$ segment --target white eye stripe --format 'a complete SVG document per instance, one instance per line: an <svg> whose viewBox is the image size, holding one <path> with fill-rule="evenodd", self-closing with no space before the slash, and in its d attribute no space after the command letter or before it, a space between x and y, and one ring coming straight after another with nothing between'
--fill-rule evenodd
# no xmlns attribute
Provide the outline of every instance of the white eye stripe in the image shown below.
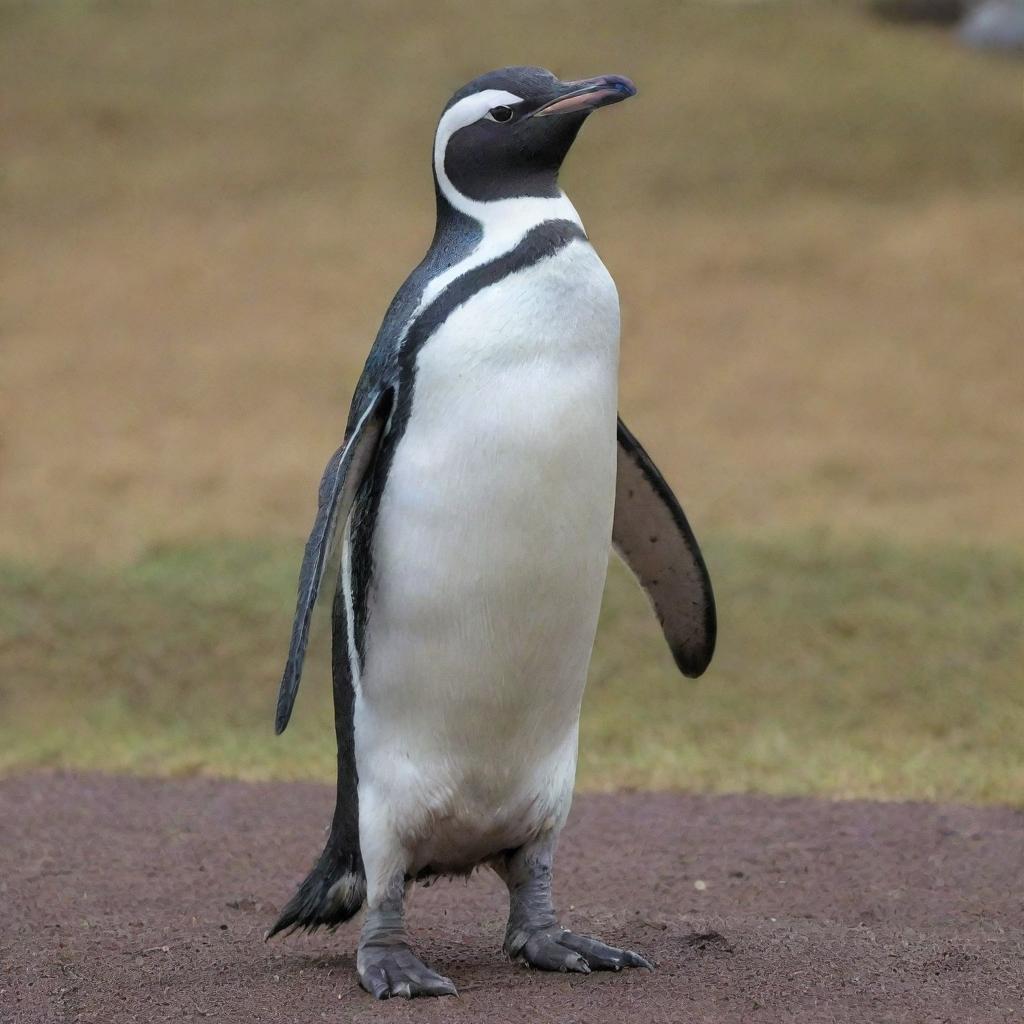
<svg viewBox="0 0 1024 1024"><path fill-rule="evenodd" d="M508 106L523 102L523 98L503 90L485 90L467 97L452 106L442 117L438 127L435 139L435 151L442 140L444 147L455 132L477 121L488 114L491 109L498 106Z"/></svg>

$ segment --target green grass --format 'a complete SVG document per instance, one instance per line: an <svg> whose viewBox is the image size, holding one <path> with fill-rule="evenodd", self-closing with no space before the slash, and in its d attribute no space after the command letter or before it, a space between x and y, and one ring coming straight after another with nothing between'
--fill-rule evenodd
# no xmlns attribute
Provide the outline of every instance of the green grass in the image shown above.
<svg viewBox="0 0 1024 1024"><path fill-rule="evenodd" d="M1023 315L1020 65L960 48L947 32L898 28L868 16L860 0L562 5L526 0L512 16L487 4L340 4L332 0L234 5L63 0L33 4L0 1L0 204L4 209L4 387L0 424L0 771L62 766L133 772L329 778L333 757L329 688L323 675L306 679L289 733L275 741L270 729L300 552L289 539L306 519L322 460L337 443L349 395L384 307L434 228L428 147L440 105L470 75L512 61L540 62L567 76L622 71L638 80L638 100L592 119L563 177L619 287L623 302L622 409L698 521L720 526L708 546L722 610L721 650L709 675L695 684L677 677L643 598L615 566L583 718L580 781L585 788L632 786L1024 802L1024 532L1021 521L1024 378L1017 372Z"/></svg>
<svg viewBox="0 0 1024 1024"><path fill-rule="evenodd" d="M619 564L613 565L584 713L579 780L582 789L638 787L1024 803L1024 557L1019 552L840 542L821 533L749 541L718 535L707 545L722 610L719 655L707 676L695 683L676 676L646 603ZM306 678L291 727L280 740L271 735L275 688L287 634L298 550L234 544L156 551L128 569L80 571L6 567L0 573L0 771L58 767L143 773L228 775L252 778L331 778L333 759L329 687L321 674Z"/></svg>

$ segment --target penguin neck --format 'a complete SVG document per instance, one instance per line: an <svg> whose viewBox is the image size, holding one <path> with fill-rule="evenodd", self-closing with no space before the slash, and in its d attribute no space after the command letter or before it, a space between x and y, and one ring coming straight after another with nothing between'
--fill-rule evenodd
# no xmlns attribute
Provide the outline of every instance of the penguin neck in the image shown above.
<svg viewBox="0 0 1024 1024"><path fill-rule="evenodd" d="M426 261L445 268L427 281L416 310L422 310L454 280L473 268L498 258L516 247L526 234L539 224L554 220L567 220L584 230L580 216L566 194L560 188L555 196L518 196L486 202L464 196L446 179L442 180L435 170L434 183L437 199L437 221Z"/></svg>
<svg viewBox="0 0 1024 1024"><path fill-rule="evenodd" d="M453 229L463 233L468 222L479 235L481 243L487 240L509 240L513 245L530 230L543 222L553 220L568 220L582 228L583 224L577 211L568 196L559 188L553 196L521 196L488 201L469 199L452 188L446 189L443 182L437 181L436 193L437 207L435 239L450 234Z"/></svg>
<svg viewBox="0 0 1024 1024"><path fill-rule="evenodd" d="M547 220L568 220L583 228L578 212L558 185L556 176L552 175L550 191L546 188L542 191L548 194L529 194L489 200L473 199L458 190L447 174L445 166L445 153L449 137L440 131L435 142L433 166L437 204L437 227L441 230L443 221L450 217L452 210L478 223L484 242L489 238L511 239L513 245L530 229Z"/></svg>

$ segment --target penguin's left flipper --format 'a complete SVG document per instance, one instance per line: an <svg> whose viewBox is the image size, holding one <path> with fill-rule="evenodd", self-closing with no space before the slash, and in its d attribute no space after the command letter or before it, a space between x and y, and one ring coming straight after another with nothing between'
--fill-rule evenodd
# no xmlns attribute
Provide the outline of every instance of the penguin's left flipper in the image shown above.
<svg viewBox="0 0 1024 1024"><path fill-rule="evenodd" d="M320 483L317 514L305 551L300 571L297 601L290 646L278 696L275 727L276 734L282 733L288 724L299 684L308 643L314 607L325 597L329 609L336 590L341 552L341 538L359 487L373 463L385 431L393 400L393 390L385 389L376 393L349 432L345 442L329 460Z"/></svg>
<svg viewBox="0 0 1024 1024"><path fill-rule="evenodd" d="M690 677L698 677L708 667L714 651L717 625L714 598L709 574L694 534L678 501L647 453L619 418L616 495L612 543L648 594L680 672Z"/></svg>

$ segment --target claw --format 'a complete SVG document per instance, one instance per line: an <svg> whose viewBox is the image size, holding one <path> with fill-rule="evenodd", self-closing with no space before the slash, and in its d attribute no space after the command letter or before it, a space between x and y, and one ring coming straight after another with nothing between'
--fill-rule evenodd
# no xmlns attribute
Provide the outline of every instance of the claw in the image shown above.
<svg viewBox="0 0 1024 1024"><path fill-rule="evenodd" d="M583 957L576 953L571 956L566 958L565 969L569 971L587 974L591 973L591 967Z"/></svg>
<svg viewBox="0 0 1024 1024"><path fill-rule="evenodd" d="M422 996L458 995L456 987L450 980L427 967L411 951L405 944L384 947L374 946L361 949L357 963L360 982L363 988L375 998L381 1000L396 997L409 999Z"/></svg>
<svg viewBox="0 0 1024 1024"><path fill-rule="evenodd" d="M530 936L520 949L517 958L529 965L542 970L585 973L597 970L619 971L626 967L653 970L653 965L643 956L630 950L623 950L608 945L598 940L555 927L539 929Z"/></svg>
<svg viewBox="0 0 1024 1024"><path fill-rule="evenodd" d="M642 955L634 951L626 951L629 957L633 958L633 962L627 965L636 967L645 970L654 972L655 968L654 964Z"/></svg>

